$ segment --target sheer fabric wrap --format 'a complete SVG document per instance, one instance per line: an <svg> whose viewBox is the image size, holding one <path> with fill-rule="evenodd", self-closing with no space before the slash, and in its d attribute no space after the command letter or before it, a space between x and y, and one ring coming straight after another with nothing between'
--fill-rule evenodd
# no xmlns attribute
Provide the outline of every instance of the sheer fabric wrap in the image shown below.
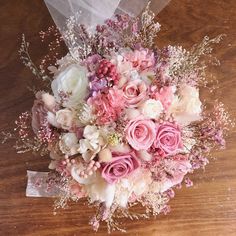
<svg viewBox="0 0 236 236"><path fill-rule="evenodd" d="M133 17L138 16L145 7L148 4L149 0L44 0L54 21L56 25L63 35L67 20L71 17L76 17L76 22L79 24L83 24L90 32L94 32L97 24L103 24L106 19L110 18L116 14L127 14ZM157 15L171 0L153 0L150 4L150 9Z"/></svg>

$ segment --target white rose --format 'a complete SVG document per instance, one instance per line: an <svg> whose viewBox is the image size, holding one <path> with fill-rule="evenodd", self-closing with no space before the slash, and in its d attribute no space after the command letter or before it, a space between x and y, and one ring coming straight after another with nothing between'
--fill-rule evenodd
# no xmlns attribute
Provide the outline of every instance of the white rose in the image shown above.
<svg viewBox="0 0 236 236"><path fill-rule="evenodd" d="M56 122L64 129L68 130L73 126L74 120L75 115L74 112L68 109L63 109L56 112Z"/></svg>
<svg viewBox="0 0 236 236"><path fill-rule="evenodd" d="M163 110L163 107L161 102L157 100L153 99L149 99L147 100L142 104L141 105L139 108L139 109L143 115L149 118L153 119L157 119L160 115Z"/></svg>
<svg viewBox="0 0 236 236"><path fill-rule="evenodd" d="M79 65L73 64L72 64L59 74L52 82L51 87L55 98L56 98L57 102L62 102L63 107L72 107L76 106L86 97L88 89L88 83L87 72L86 68ZM68 96L68 99L67 97L63 99L61 95L61 93L66 96Z"/></svg>
<svg viewBox="0 0 236 236"><path fill-rule="evenodd" d="M64 154L69 155L69 156L74 155L78 153L79 143L78 145L78 140L75 134L73 133L64 133L66 134L62 134L61 137L59 144L60 149Z"/></svg>
<svg viewBox="0 0 236 236"><path fill-rule="evenodd" d="M199 97L199 90L196 88L188 85L184 85L180 87L179 92L180 96L178 97L176 96L172 104L169 109L169 113L173 115L173 116L177 122L183 125L187 125L192 122L201 119L202 105L202 104Z"/></svg>

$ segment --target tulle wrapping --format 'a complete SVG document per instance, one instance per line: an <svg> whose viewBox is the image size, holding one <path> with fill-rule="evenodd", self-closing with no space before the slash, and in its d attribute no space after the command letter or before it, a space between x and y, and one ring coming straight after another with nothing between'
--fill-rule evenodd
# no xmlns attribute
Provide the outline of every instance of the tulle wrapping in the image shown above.
<svg viewBox="0 0 236 236"><path fill-rule="evenodd" d="M116 14L128 14L133 17L138 16L145 7L148 4L149 0L44 0L47 7L56 25L63 35L63 32L66 25L67 20L72 16L76 17L77 24L84 24L92 33L95 29L96 25L104 23L106 19L110 18ZM157 15L171 0L153 0L150 4L150 9Z"/></svg>

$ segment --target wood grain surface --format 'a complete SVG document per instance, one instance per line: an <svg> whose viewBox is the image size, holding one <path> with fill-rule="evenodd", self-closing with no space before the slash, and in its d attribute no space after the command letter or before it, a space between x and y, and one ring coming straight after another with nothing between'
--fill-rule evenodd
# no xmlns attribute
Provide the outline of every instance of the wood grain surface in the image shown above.
<svg viewBox="0 0 236 236"><path fill-rule="evenodd" d="M125 235L170 236L236 236L236 133L234 129L229 137L226 151L214 153L215 159L211 160L205 171L198 171L190 176L194 183L194 188L184 188L176 191L176 196L170 203L172 210L168 216L161 215L156 219L136 221L124 221L128 231ZM12 147L14 142L0 146L0 236L13 236L17 235L46 236L52 235L71 236L95 235L87 223L93 209L88 209L84 203L71 204L69 209L58 211L57 215L53 215L53 199L41 198L25 198L26 178L26 170L46 171L49 160L32 154L17 155ZM221 61L221 66L211 68L211 72L219 79L219 89L207 99L219 98L228 106L233 117L236 113L236 8L236 0L172 0L169 5L156 17L162 25L162 29L157 40L157 45L181 44L187 48L201 40L205 35L214 36L223 33L228 35L221 44L216 47L215 54ZM14 121L21 112L27 110L32 106L33 96L26 88L31 82L32 75L20 62L18 55L21 34L24 33L31 44L31 55L37 64L47 51L41 47L38 32L53 24L50 16L42 0L0 0L0 105L0 129L5 130L14 126ZM96 235L107 235L106 227L103 225ZM119 231L111 235L122 235Z"/></svg>

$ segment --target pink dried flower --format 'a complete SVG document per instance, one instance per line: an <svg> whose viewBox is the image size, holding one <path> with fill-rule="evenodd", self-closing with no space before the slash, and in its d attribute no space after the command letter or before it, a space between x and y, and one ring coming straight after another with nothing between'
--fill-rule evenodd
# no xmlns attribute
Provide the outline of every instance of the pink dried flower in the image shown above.
<svg viewBox="0 0 236 236"><path fill-rule="evenodd" d="M85 59L83 62L87 67L87 68L89 72L94 72L92 71L96 70L99 65L99 63L101 60L102 59L100 55L96 54L92 55Z"/></svg>
<svg viewBox="0 0 236 236"><path fill-rule="evenodd" d="M70 185L70 189L71 193L77 197L78 198L82 198L86 196L85 192L81 186L81 185L77 183L74 183Z"/></svg>
<svg viewBox="0 0 236 236"><path fill-rule="evenodd" d="M101 60L97 70L96 72L96 76L100 79L104 79L104 78L112 85L117 85L119 81L120 77L118 73L117 74L116 66L109 61L105 59L104 59L102 60Z"/></svg>
<svg viewBox="0 0 236 236"><path fill-rule="evenodd" d="M99 229L100 223L98 219L97 219L95 215L90 221L89 223L92 227L94 231L97 231Z"/></svg>
<svg viewBox="0 0 236 236"><path fill-rule="evenodd" d="M187 188L188 187L189 187L193 186L193 182L188 178L190 177L186 177L184 181Z"/></svg>
<svg viewBox="0 0 236 236"><path fill-rule="evenodd" d="M148 70L149 69L154 67L156 62L155 59L154 52L148 49L139 49L141 50L137 50L131 51L125 54L124 57L133 64L133 67L140 71Z"/></svg>
<svg viewBox="0 0 236 236"><path fill-rule="evenodd" d="M108 89L107 93L103 93L99 92L93 97L89 98L88 103L94 107L95 113L98 118L98 120L97 120L99 124L106 124L111 122L117 120L125 105L125 101L123 96L123 92L115 87Z"/></svg>
<svg viewBox="0 0 236 236"><path fill-rule="evenodd" d="M156 99L154 100L159 100L162 104L166 111L169 108L172 103L174 99L174 95L175 89L173 86L165 86L159 89L155 86L153 86L152 85L150 95L151 93L151 98Z"/></svg>
<svg viewBox="0 0 236 236"><path fill-rule="evenodd" d="M167 205L162 209L162 213L165 215L167 215L169 212L170 214L171 208L169 205Z"/></svg>
<svg viewBox="0 0 236 236"><path fill-rule="evenodd" d="M47 115L48 109L45 105L42 99L42 92L37 92L36 97L36 101L35 99L34 104L32 108L32 127L35 134L38 134L38 132L43 125L44 125Z"/></svg>
<svg viewBox="0 0 236 236"><path fill-rule="evenodd" d="M174 186L181 184L185 175L192 170L192 166L187 158L181 155L177 155L179 156L175 156L173 159L165 160L164 163L164 167L166 174L167 175L162 175L161 184L161 192L164 192L168 190Z"/></svg>

